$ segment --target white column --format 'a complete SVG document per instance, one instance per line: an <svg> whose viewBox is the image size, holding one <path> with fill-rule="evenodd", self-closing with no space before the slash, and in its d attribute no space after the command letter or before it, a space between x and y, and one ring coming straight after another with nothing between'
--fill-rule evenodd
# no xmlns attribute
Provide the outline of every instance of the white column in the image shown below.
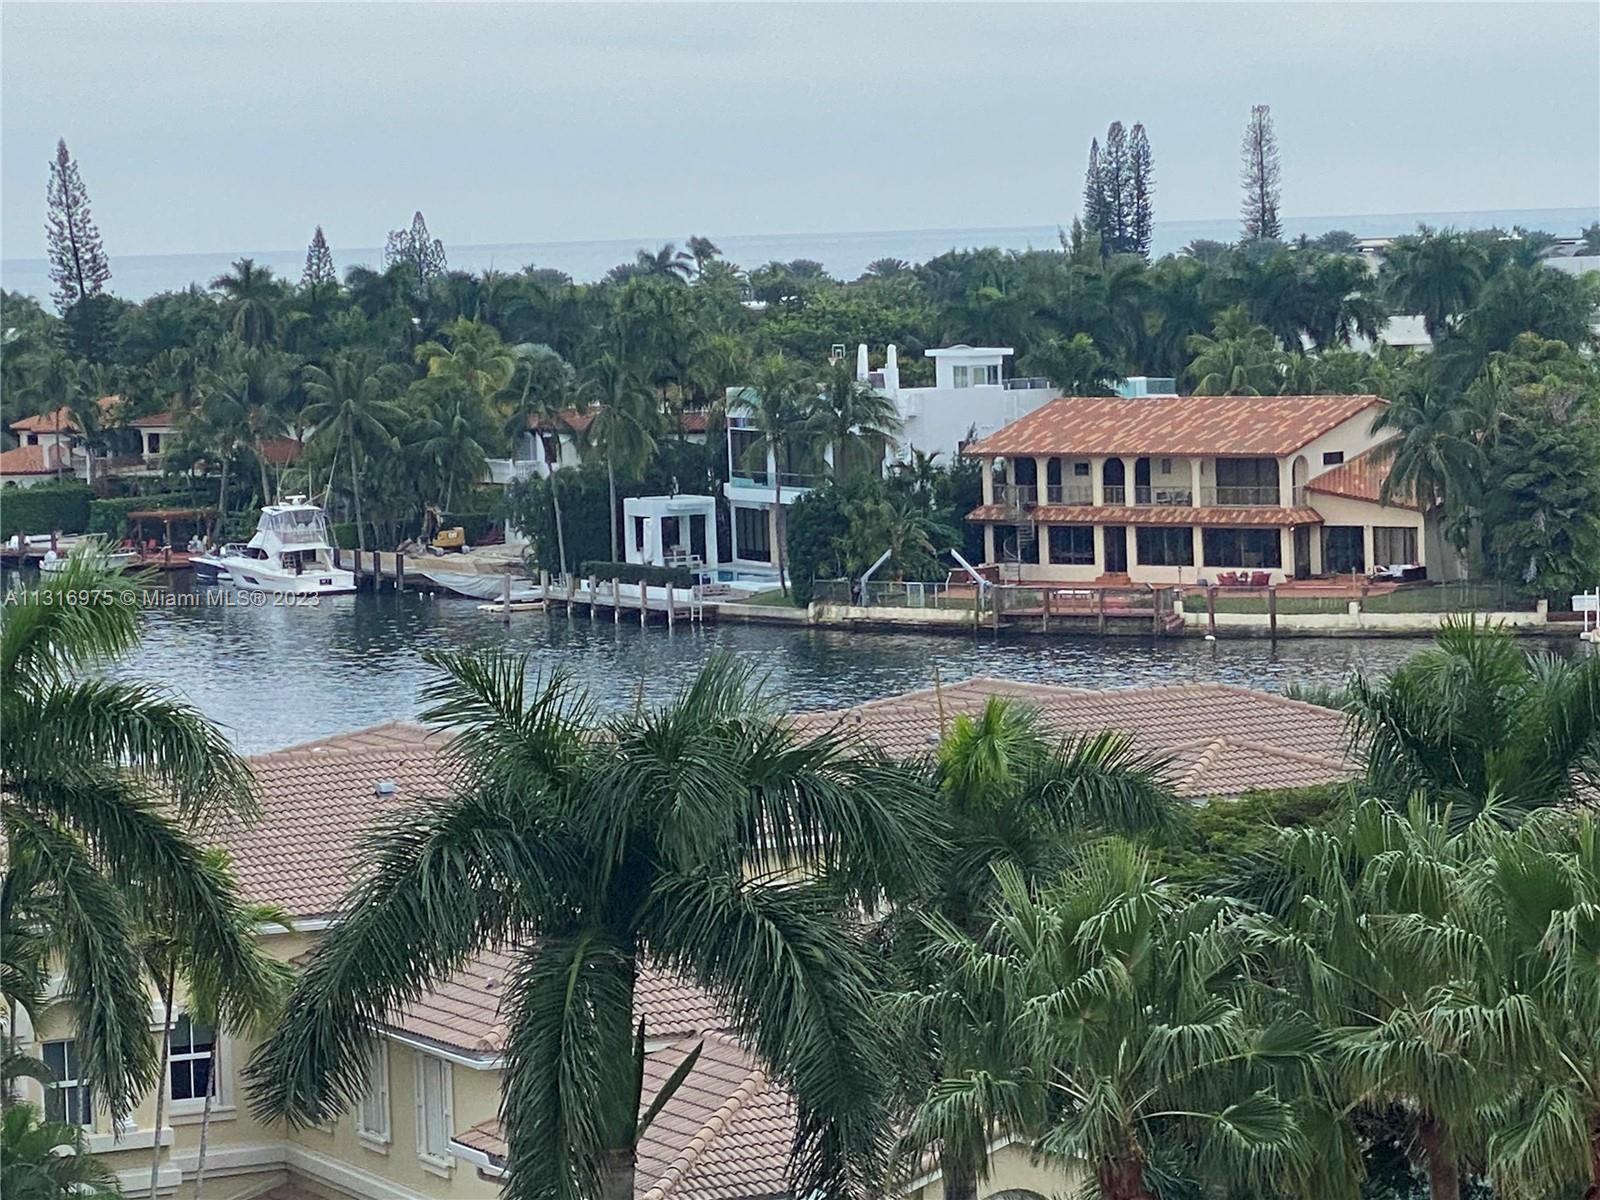
<svg viewBox="0 0 1600 1200"><path fill-rule="evenodd" d="M1375 568L1373 528L1369 522L1362 526L1363 534L1363 549L1364 569L1368 574Z"/></svg>
<svg viewBox="0 0 1600 1200"><path fill-rule="evenodd" d="M1320 576L1324 570L1322 554L1322 527L1312 525L1309 536L1310 546L1310 558L1311 574Z"/></svg>
<svg viewBox="0 0 1600 1200"><path fill-rule="evenodd" d="M1278 458L1277 462L1279 479L1280 507L1293 507L1293 487L1292 458Z"/></svg>
<svg viewBox="0 0 1600 1200"><path fill-rule="evenodd" d="M1194 567L1197 572L1204 567L1203 542L1203 527L1197 523L1192 528L1192 538ZM1194 473L1198 476L1198 470Z"/></svg>
<svg viewBox="0 0 1600 1200"><path fill-rule="evenodd" d="M1191 479L1191 500L1193 505L1198 506L1202 504L1201 461L1200 457L1194 457L1189 460ZM1199 560L1197 555L1196 562L1198 566Z"/></svg>
<svg viewBox="0 0 1600 1200"><path fill-rule="evenodd" d="M994 482L993 467L994 459L985 457L982 461L982 473L981 478L982 500L984 505L991 505L995 502L994 491Z"/></svg>
<svg viewBox="0 0 1600 1200"><path fill-rule="evenodd" d="M988 563L996 562L994 524L985 523L984 528L984 561Z"/></svg>
<svg viewBox="0 0 1600 1200"><path fill-rule="evenodd" d="M1047 502L1048 494L1048 457L1034 457L1036 480L1036 494L1038 503L1042 504Z"/></svg>
<svg viewBox="0 0 1600 1200"><path fill-rule="evenodd" d="M1280 529L1280 555L1281 569L1287 578L1293 578L1295 570L1294 537L1293 528L1285 526Z"/></svg>
<svg viewBox="0 0 1600 1200"><path fill-rule="evenodd" d="M1135 481L1135 465L1136 459L1125 457L1121 457L1124 467L1124 504L1132 505L1136 502Z"/></svg>
<svg viewBox="0 0 1600 1200"><path fill-rule="evenodd" d="M704 528L704 540L706 551L706 561L708 566L714 566L720 563L715 509L701 515Z"/></svg>
<svg viewBox="0 0 1600 1200"><path fill-rule="evenodd" d="M1104 504L1104 484L1103 477L1104 459L1100 457L1090 457L1091 483L1091 501L1094 506L1100 506ZM1099 544L1099 539L1097 535L1097 548Z"/></svg>
<svg viewBox="0 0 1600 1200"><path fill-rule="evenodd" d="M1045 567L1050 565L1048 549L1050 527L1045 525L1039 525L1035 527L1037 531L1036 556L1038 565Z"/></svg>

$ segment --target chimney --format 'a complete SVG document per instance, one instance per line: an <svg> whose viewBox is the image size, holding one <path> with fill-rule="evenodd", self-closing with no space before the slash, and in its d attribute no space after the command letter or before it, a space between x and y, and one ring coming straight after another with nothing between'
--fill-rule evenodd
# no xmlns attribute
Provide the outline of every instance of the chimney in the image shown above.
<svg viewBox="0 0 1600 1200"><path fill-rule="evenodd" d="M856 379L861 382L868 380L869 370L868 347L864 342L858 345L856 364Z"/></svg>
<svg viewBox="0 0 1600 1200"><path fill-rule="evenodd" d="M897 349L892 343L887 346L886 362L883 373L884 385L884 391L891 395L897 395L899 388Z"/></svg>

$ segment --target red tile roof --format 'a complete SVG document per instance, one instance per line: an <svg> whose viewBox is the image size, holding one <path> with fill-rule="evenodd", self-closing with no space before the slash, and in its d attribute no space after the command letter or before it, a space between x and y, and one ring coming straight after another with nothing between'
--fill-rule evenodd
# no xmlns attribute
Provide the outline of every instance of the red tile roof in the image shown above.
<svg viewBox="0 0 1600 1200"><path fill-rule="evenodd" d="M126 421L126 425L133 428L175 428L178 423L178 414L174 412L169 412L150 414L134 417Z"/></svg>
<svg viewBox="0 0 1600 1200"><path fill-rule="evenodd" d="M1209 455L1280 456L1290 454L1353 416L1385 403L1377 396L1320 396L1120 398L1061 397L964 448L963 453L978 456L1047 455Z"/></svg>
<svg viewBox="0 0 1600 1200"><path fill-rule="evenodd" d="M27 416L11 423L10 429L18 433L57 433L79 433L78 424L67 407L63 406L51 412Z"/></svg>
<svg viewBox="0 0 1600 1200"><path fill-rule="evenodd" d="M1042 524L1080 524L1158 526L1209 526L1290 527L1322 523L1322 517L1311 507L1210 507L1043 505L1028 508L1020 519ZM1016 525L1019 520L1017 512L1002 505L980 506L967 515L969 521Z"/></svg>
<svg viewBox="0 0 1600 1200"><path fill-rule="evenodd" d="M789 1194L786 1168L796 1128L794 1103L784 1088L770 1080L753 1055L734 1039L717 1032L683 1039L647 1054L641 1111L649 1105L669 1077L699 1045L699 1059L639 1142L635 1193L637 1200L752 1200ZM507 1147L499 1119L490 1119L456 1135L453 1141L489 1156L498 1166L506 1163Z"/></svg>
<svg viewBox="0 0 1600 1200"><path fill-rule="evenodd" d="M271 466L286 466L298 461L303 451L303 445L299 440L288 437L271 437L263 440L261 449L263 456Z"/></svg>
<svg viewBox="0 0 1600 1200"><path fill-rule="evenodd" d="M593 412L580 412L575 409L567 409L557 414L555 420L541 420L537 415L530 415L526 424L529 430L541 432L580 433L587 429L593 419Z"/></svg>
<svg viewBox="0 0 1600 1200"><path fill-rule="evenodd" d="M1311 479L1306 485L1307 491L1382 504L1381 491L1389 472L1388 462L1379 460L1378 447L1374 447ZM1421 507L1413 495L1403 496L1397 493L1387 501L1390 506L1420 511Z"/></svg>
<svg viewBox="0 0 1600 1200"><path fill-rule="evenodd" d="M71 471L71 453L67 448L57 444L46 447L42 445L24 445L0 452L0 476L54 475L59 467L63 471Z"/></svg>

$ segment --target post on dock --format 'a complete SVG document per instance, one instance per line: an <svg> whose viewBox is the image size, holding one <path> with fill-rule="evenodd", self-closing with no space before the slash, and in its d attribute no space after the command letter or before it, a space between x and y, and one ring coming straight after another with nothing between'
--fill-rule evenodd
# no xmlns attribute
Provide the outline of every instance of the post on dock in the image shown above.
<svg viewBox="0 0 1600 1200"><path fill-rule="evenodd" d="M611 583L611 595L614 625L620 623L620 580L614 577Z"/></svg>
<svg viewBox="0 0 1600 1200"><path fill-rule="evenodd" d="M1158 638L1164 633L1163 606L1166 594L1166 589L1158 587L1152 587L1152 634Z"/></svg>
<svg viewBox="0 0 1600 1200"><path fill-rule="evenodd" d="M570 620L573 616L573 611L576 595L576 580L570 573L565 576L566 584L566 614Z"/></svg>
<svg viewBox="0 0 1600 1200"><path fill-rule="evenodd" d="M598 595L597 588L597 579L595 575L591 573L588 577L589 605L589 615L591 622L595 619Z"/></svg>
<svg viewBox="0 0 1600 1200"><path fill-rule="evenodd" d="M404 557L398 549L395 554L395 590L397 593L403 590L404 584Z"/></svg>
<svg viewBox="0 0 1600 1200"><path fill-rule="evenodd" d="M648 583L641 577L639 585L640 590L639 597L639 621L641 628L645 628L647 621L648 595Z"/></svg>
<svg viewBox="0 0 1600 1200"><path fill-rule="evenodd" d="M50 535L50 541L49 548L52 553L56 553L59 549L58 540L58 532L52 531Z"/></svg>
<svg viewBox="0 0 1600 1200"><path fill-rule="evenodd" d="M1051 590L1047 587L1042 590L1042 631L1048 634L1049 630L1050 620Z"/></svg>
<svg viewBox="0 0 1600 1200"><path fill-rule="evenodd" d="M669 630L673 628L675 620L675 589L669 580L666 586L666 598L667 602L666 611L667 625Z"/></svg>
<svg viewBox="0 0 1600 1200"><path fill-rule="evenodd" d="M1269 631L1271 636L1276 637L1278 619L1278 587L1274 585L1267 588L1267 609L1269 621Z"/></svg>
<svg viewBox="0 0 1600 1200"><path fill-rule="evenodd" d="M502 585L502 620L509 625L511 614L511 576L508 571L503 578Z"/></svg>
<svg viewBox="0 0 1600 1200"><path fill-rule="evenodd" d="M1094 608L1097 624L1097 634L1103 636L1106 630L1106 624L1105 601L1106 589L1097 586L1094 590Z"/></svg>
<svg viewBox="0 0 1600 1200"><path fill-rule="evenodd" d="M1216 619L1216 611L1217 589L1215 585L1206 587L1207 621L1208 634L1215 639L1217 624Z"/></svg>

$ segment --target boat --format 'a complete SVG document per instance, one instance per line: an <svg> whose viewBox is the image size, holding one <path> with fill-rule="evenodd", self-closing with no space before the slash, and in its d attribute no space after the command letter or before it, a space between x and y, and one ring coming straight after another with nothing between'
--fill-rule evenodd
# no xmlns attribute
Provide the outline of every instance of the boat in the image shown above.
<svg viewBox="0 0 1600 1200"><path fill-rule="evenodd" d="M302 495L293 495L282 503L264 506L254 536L237 552L217 555L217 567L237 589L285 595L306 596L348 593L356 591L354 572L336 566L326 512Z"/></svg>
<svg viewBox="0 0 1600 1200"><path fill-rule="evenodd" d="M420 567L407 563L407 576L420 578L442 589L466 598L501 601L505 599L505 575L447 571L431 567ZM511 597L512 602L525 602L540 598L539 589L531 580L512 578Z"/></svg>
<svg viewBox="0 0 1600 1200"><path fill-rule="evenodd" d="M137 550L111 549L103 534L85 534L59 549L47 549L39 562L40 572L47 574L54 574L65 570L70 561L90 556L101 558L110 570L125 570L136 566L140 560Z"/></svg>
<svg viewBox="0 0 1600 1200"><path fill-rule="evenodd" d="M229 557L247 557L247 548L245 543L226 543L214 553L195 554L190 557L189 564L194 571L198 582L207 583L228 581L229 576L225 561Z"/></svg>

